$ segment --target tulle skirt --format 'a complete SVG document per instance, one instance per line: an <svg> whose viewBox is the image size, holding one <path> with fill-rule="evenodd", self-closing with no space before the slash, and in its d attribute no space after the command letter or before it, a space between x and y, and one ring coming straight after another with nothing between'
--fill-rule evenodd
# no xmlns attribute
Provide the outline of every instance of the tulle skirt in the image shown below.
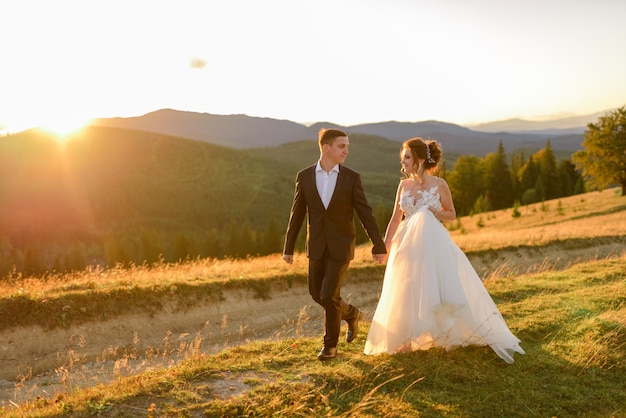
<svg viewBox="0 0 626 418"><path fill-rule="evenodd" d="M520 340L512 334L495 304L466 256L452 240L447 229L425 208L400 223L391 245L380 298L365 345L364 352L371 355L428 349L432 347L442 347L448 350L469 345L488 346L507 363L513 363L513 352L525 354L519 344Z"/></svg>

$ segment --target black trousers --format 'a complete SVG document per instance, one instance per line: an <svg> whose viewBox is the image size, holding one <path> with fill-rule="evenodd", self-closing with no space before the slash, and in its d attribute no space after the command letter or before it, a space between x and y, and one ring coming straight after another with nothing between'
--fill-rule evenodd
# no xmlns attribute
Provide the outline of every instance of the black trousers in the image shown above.
<svg viewBox="0 0 626 418"><path fill-rule="evenodd" d="M337 347L342 320L351 320L356 318L358 314L358 310L355 306L350 305L343 301L340 294L342 286L350 261L337 261L332 259L325 253L324 259L316 260L309 259L308 283L309 287L309 292L315 302L319 304L324 308L325 316L325 324L324 347Z"/></svg>

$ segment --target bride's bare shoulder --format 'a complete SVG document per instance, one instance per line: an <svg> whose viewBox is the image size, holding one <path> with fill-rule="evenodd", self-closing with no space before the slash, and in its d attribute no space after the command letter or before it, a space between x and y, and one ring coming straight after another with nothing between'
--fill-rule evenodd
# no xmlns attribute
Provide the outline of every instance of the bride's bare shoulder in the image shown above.
<svg viewBox="0 0 626 418"><path fill-rule="evenodd" d="M401 179L398 186L398 190L401 191L407 190L411 188L413 184L412 180L409 178L403 178L405 179Z"/></svg>
<svg viewBox="0 0 626 418"><path fill-rule="evenodd" d="M412 181L408 178L404 178L400 180L399 185L401 186L405 186L408 182Z"/></svg>
<svg viewBox="0 0 626 418"><path fill-rule="evenodd" d="M437 186L438 185L443 185L447 186L447 183L445 179L441 177L435 177Z"/></svg>

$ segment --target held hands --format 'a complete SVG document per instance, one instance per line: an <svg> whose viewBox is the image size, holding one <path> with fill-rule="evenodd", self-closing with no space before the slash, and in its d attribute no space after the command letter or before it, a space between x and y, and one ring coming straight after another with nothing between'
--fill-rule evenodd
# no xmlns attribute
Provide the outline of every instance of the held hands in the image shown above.
<svg viewBox="0 0 626 418"><path fill-rule="evenodd" d="M388 254L373 254L373 258L376 262L378 264L382 264L385 262L387 255Z"/></svg>
<svg viewBox="0 0 626 418"><path fill-rule="evenodd" d="M387 254L374 254L373 257L377 264L382 264L386 261ZM288 264L292 264L293 262L293 255L291 255L283 254L282 259Z"/></svg>

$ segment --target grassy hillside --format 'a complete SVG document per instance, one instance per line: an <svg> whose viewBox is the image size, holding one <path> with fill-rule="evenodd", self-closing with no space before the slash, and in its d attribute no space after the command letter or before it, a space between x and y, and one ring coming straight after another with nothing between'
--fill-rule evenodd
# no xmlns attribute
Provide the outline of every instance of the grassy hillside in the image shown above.
<svg viewBox="0 0 626 418"><path fill-rule="evenodd" d="M52 224L59 220L56 207L88 218L100 226L107 222L114 222L122 227L138 223L166 225L171 223L172 228L204 228L228 222L233 216L238 220L249 216L256 220L267 217L272 202L281 203L288 202L280 191L292 188L293 169L287 164L284 174L273 168L273 162L251 153L179 138L111 128L90 127L61 143L53 137L36 131L30 131L0 140L1 153L2 187L6 192L0 210L17 217L17 211L23 211L28 203L38 218L50 219ZM42 202L32 202L40 190L45 190Z"/></svg>
<svg viewBox="0 0 626 418"><path fill-rule="evenodd" d="M364 135L351 135L350 140L350 150L345 165L361 173L368 198L373 206L381 204L389 205L393 201L395 194L395 188L400 177L399 150L400 144L383 138ZM274 159L282 165L285 161L289 161L298 167L303 168L315 163L319 157L319 148L316 141L299 141L285 144L276 147L256 149L252 151L269 159Z"/></svg>
<svg viewBox="0 0 626 418"><path fill-rule="evenodd" d="M0 139L0 236L4 237L3 251L50 248L81 243L92 246L89 256L104 258L102 251L107 239L119 236L130 242L148 234L164 247L182 234L201 240L210 233L226 240L230 228L242 229L245 224L263 233L271 217L282 224L287 219L296 168L285 162L278 170L274 161L251 153L184 139L112 128L90 127L63 142L41 132L30 131Z"/></svg>
<svg viewBox="0 0 626 418"><path fill-rule="evenodd" d="M345 165L361 173L368 198L373 206L383 205L388 207L392 206L398 182L402 176L399 156L401 143L377 136L362 134L351 134L349 154ZM299 167L305 167L315 162L319 157L319 148L316 141L299 141L285 144L275 147L254 149L253 153L278 161L281 165L285 162L290 162ZM447 154L444 147L445 167L452 167L458 156L453 154Z"/></svg>
<svg viewBox="0 0 626 418"><path fill-rule="evenodd" d="M615 188L522 208L520 217L512 217L512 210L492 212L479 216L461 218L451 236L468 254L514 334L520 338L527 355L517 355L513 365L504 364L488 347L471 347L448 352L439 350L373 357L362 355L368 322L352 345L340 341L339 358L324 364L314 358L321 344L320 318L314 318L313 335L302 332L310 319L305 316L287 318L295 333L277 333L270 340L245 342L210 354L206 347L220 343L217 335L196 335L192 342L182 337L196 330L176 329L180 339L172 338L173 346L153 348L145 354L165 356L166 352L185 356L185 360L169 367L156 367L124 377L118 370L142 353L133 352L116 360L116 370L108 381L100 376L99 384L79 390L70 372L84 373L79 352L73 353L68 365L62 368L65 384L60 393L28 399L20 397L22 384L16 386L16 402L0 411L7 416L271 416L378 416L400 417L473 416L555 416L626 417L626 392L622 389L626 370L626 203ZM6 313L11 304L24 303L20 311L33 313L25 323L4 324L0 332L6 332L11 327L38 324L48 328L53 318L66 320L51 326L74 326L130 314L154 316L161 310L189 312L195 306L218 311L220 304L252 305L251 300L257 300L252 316L275 308L282 294L293 295L298 288L306 289L306 258L300 255L293 266L286 266L277 256L243 260L206 260L125 270L89 271L67 277L17 279L0 287L0 318L17 317ZM383 267L372 264L366 247L360 247L347 279L359 289L373 284L380 290ZM63 308L82 306L84 310Z"/></svg>

